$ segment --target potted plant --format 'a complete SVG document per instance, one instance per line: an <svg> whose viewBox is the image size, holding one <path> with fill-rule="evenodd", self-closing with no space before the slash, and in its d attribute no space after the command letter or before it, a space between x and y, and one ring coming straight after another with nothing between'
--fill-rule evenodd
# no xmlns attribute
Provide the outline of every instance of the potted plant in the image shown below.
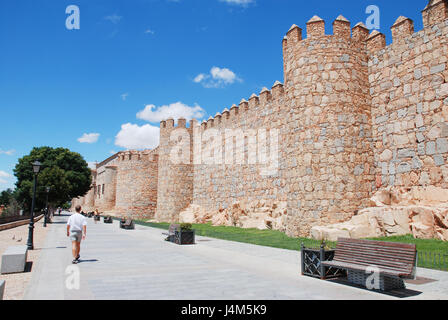
<svg viewBox="0 0 448 320"><path fill-rule="evenodd" d="M195 244L195 231L196 230L192 229L192 224L187 223L183 223L175 230L174 235L174 243L178 244L179 245L188 245Z"/></svg>
<svg viewBox="0 0 448 320"><path fill-rule="evenodd" d="M112 224L113 222L113 218L110 216L105 216L104 219L104 223L108 224Z"/></svg>
<svg viewBox="0 0 448 320"><path fill-rule="evenodd" d="M332 249L327 245L325 240L322 240L319 248L306 248L302 242L301 245L301 271L302 275L310 276L324 280L324 279L335 278L339 277L346 276L345 270L339 269L332 267L326 267L321 264L322 261L329 261L333 260L336 251Z"/></svg>
<svg viewBox="0 0 448 320"><path fill-rule="evenodd" d="M135 222L130 218L128 218L122 217L120 221L120 227L121 229L130 230L134 230L135 228Z"/></svg>

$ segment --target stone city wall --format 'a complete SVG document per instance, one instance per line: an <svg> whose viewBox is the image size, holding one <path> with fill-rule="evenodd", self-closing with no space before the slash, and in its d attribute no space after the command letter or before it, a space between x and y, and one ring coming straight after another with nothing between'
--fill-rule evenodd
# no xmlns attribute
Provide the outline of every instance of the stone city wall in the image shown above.
<svg viewBox="0 0 448 320"><path fill-rule="evenodd" d="M154 216L157 205L158 169L158 159L157 150L153 151L129 151L120 153L117 158L117 174L116 197L116 201L114 210L116 214L130 217L138 219L141 218L154 218Z"/></svg>
<svg viewBox="0 0 448 320"><path fill-rule="evenodd" d="M106 197L95 196L95 207L128 210L137 205L140 209L148 205L150 217L157 202L155 218L160 221L178 222L180 213L186 209L189 218L199 215L208 219L220 214L223 221L235 210L244 215L246 208L271 213L277 227L291 236L309 236L312 226L334 224L348 221L361 209L369 207L371 197L377 192L389 187L434 186L448 189L448 0L431 0L422 13L425 28L415 34L412 20L400 16L392 27L393 42L386 47L386 36L376 31L371 32L360 22L353 27L345 17L339 16L333 23L333 35L325 35L325 22L315 15L306 25L306 38L299 26L293 25L283 40L284 85L277 81L271 90L264 88L258 96L254 95L199 125L194 119L187 125L184 119L162 121L157 159L148 163L114 160L97 168L96 184L106 184ZM267 164L260 162L263 153L268 163L275 163L274 170L266 172ZM182 154L184 161L173 162L173 158L180 159ZM139 200L131 198L140 191ZM287 211L285 220L282 213L285 207ZM282 208L281 215L272 214ZM89 195L85 201L92 203ZM237 208L233 205L245 202Z"/></svg>
<svg viewBox="0 0 448 320"><path fill-rule="evenodd" d="M448 20L434 20L426 19L424 30L414 33L413 21L401 16L392 28L393 43L389 46L373 53L369 60L369 79L372 102L372 121L377 187L393 186L398 187L425 186L430 185L448 188L448 98Z"/></svg>

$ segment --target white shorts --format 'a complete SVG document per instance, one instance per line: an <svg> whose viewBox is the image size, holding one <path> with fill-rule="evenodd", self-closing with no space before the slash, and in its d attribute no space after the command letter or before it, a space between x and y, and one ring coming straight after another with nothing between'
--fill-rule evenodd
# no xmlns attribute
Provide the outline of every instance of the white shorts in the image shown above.
<svg viewBox="0 0 448 320"><path fill-rule="evenodd" d="M82 231L70 231L70 240L72 241L81 242L82 238Z"/></svg>

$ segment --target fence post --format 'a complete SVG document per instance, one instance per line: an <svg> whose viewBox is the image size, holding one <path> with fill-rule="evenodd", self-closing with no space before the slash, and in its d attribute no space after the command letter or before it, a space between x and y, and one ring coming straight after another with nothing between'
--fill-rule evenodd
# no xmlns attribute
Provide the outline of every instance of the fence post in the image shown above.
<svg viewBox="0 0 448 320"><path fill-rule="evenodd" d="M319 269L320 267L320 277L323 281L325 278L325 268L323 264L323 261L325 261L325 243L322 243L320 247L320 264Z"/></svg>
<svg viewBox="0 0 448 320"><path fill-rule="evenodd" d="M301 274L304 275L305 258L304 251L305 247L303 241L301 244Z"/></svg>

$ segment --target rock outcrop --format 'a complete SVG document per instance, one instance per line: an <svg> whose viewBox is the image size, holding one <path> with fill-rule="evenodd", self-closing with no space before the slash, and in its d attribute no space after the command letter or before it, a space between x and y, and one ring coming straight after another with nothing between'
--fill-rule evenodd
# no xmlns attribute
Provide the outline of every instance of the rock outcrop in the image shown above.
<svg viewBox="0 0 448 320"><path fill-rule="evenodd" d="M226 209L222 209L217 212L208 211L201 207L196 205L190 205L187 209L180 213L180 222L189 223L206 223L210 222L215 226L234 226L247 229L254 228L262 230L269 229L284 231L286 227L287 211L287 203L276 201L265 201L244 202L238 202Z"/></svg>
<svg viewBox="0 0 448 320"><path fill-rule="evenodd" d="M185 223L192 223L202 224L207 223L211 221L213 212L208 211L203 208L200 206L192 204L186 209L180 213L179 218L180 222Z"/></svg>
<svg viewBox="0 0 448 320"><path fill-rule="evenodd" d="M354 216L349 221L328 226L316 226L311 229L311 236L315 239L325 239L331 241L335 241L339 237L358 238L379 237L412 234L415 238L448 240L448 190L430 186L429 187L397 188L390 188L379 191L371 198L371 204L373 207L361 210Z"/></svg>

